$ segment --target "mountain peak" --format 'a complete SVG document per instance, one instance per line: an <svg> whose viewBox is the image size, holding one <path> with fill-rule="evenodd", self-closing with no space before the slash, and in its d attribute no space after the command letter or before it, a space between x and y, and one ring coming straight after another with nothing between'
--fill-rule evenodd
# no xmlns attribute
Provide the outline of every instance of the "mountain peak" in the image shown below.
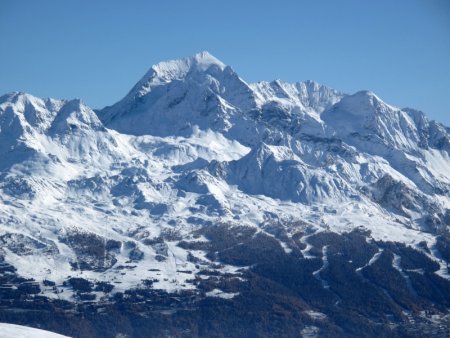
<svg viewBox="0 0 450 338"><path fill-rule="evenodd" d="M302 82L290 83L280 80L275 80L270 82L263 81L251 84L251 88L257 95L261 106L270 102L277 102L287 106L294 104L308 114L315 117L313 118L318 120L318 115L343 98L345 94L326 86L320 84L314 81L309 80Z"/></svg>
<svg viewBox="0 0 450 338"><path fill-rule="evenodd" d="M379 98L376 94L371 91L367 90L363 90L359 91L352 95L348 95L342 98L333 108L333 110L338 110L354 117L364 117L368 118L378 114L387 115L391 115L400 109L389 105ZM344 118L344 114L340 113L340 118Z"/></svg>
<svg viewBox="0 0 450 338"><path fill-rule="evenodd" d="M188 58L189 59L195 60L197 64L210 65L215 64L225 68L225 64L223 63L218 59L207 51L202 51Z"/></svg>
<svg viewBox="0 0 450 338"><path fill-rule="evenodd" d="M361 90L347 97L347 101L359 101L372 104L383 101L373 92L369 90Z"/></svg>
<svg viewBox="0 0 450 338"><path fill-rule="evenodd" d="M36 97L30 94L23 92L15 91L6 94L0 97L0 104L4 104L7 103L12 104L16 104L35 103L43 101L45 101L43 99Z"/></svg>
<svg viewBox="0 0 450 338"><path fill-rule="evenodd" d="M332 135L340 137L350 143L357 142L360 148L362 146L361 141L363 139L368 143L367 147L373 149L373 141L386 146L390 149L399 149L411 151L417 148L417 144L426 144L422 129L427 128L427 122L423 115L409 111L404 111L388 104L383 101L371 91L364 90L345 97L331 108L322 114L322 118Z"/></svg>
<svg viewBox="0 0 450 338"><path fill-rule="evenodd" d="M149 72L144 78L148 78L149 74L153 79L155 76L162 81L168 81L176 79L180 79L184 77L193 70L201 71L205 71L211 67L215 66L222 70L227 66L205 50L190 57L166 61L161 62L153 66Z"/></svg>
<svg viewBox="0 0 450 338"><path fill-rule="evenodd" d="M164 135L190 132L190 126L198 125L205 129L210 128L214 129L227 130L230 125L227 121L238 108L247 111L255 107L255 101L252 90L234 71L209 53L205 51L186 58L162 62L151 67L149 71L121 101L98 112L100 119L109 127L118 131L135 135L150 134L159 136Z"/></svg>
<svg viewBox="0 0 450 338"><path fill-rule="evenodd" d="M28 125L40 129L47 129L57 112L67 101L52 99L42 99L27 93L21 92L12 92L0 97L0 116L2 116L2 124L6 125L15 121L23 126ZM11 121L7 123L4 121Z"/></svg>

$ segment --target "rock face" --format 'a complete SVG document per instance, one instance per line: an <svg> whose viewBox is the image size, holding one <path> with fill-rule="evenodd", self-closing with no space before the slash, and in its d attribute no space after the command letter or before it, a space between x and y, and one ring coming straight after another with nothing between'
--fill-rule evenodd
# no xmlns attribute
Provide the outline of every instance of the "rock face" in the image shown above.
<svg viewBox="0 0 450 338"><path fill-rule="evenodd" d="M95 112L79 100L40 99L21 92L0 96L0 320L38 326L44 319L30 309L45 309L58 316L46 326L51 329L72 336L209 336L221 331L229 335L292 336L314 334L326 336L400 336L447 335L450 292L449 260L450 190L450 129L427 118L424 113L411 109L400 109L387 104L368 90L349 95L310 81L292 84L278 81L247 84L234 70L204 51L192 57L154 65L120 102ZM80 315L85 319L78 326L72 316ZM153 327L144 323L143 318L152 318ZM268 325L252 325L265 319Z"/></svg>

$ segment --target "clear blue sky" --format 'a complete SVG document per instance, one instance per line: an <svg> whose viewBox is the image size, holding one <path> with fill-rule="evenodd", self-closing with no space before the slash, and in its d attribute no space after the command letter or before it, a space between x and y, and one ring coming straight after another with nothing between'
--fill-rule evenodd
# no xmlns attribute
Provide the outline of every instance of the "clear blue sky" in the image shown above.
<svg viewBox="0 0 450 338"><path fill-rule="evenodd" d="M450 126L450 1L446 0L329 0L225 1L203 0L128 1L0 0L0 93L23 91L39 96L65 98L79 97L96 109L114 103L126 94L151 65L159 61L188 56L205 49L235 69L245 81L281 79L292 82L311 79L349 93L369 88L387 102L400 107L409 106L423 110L431 117Z"/></svg>

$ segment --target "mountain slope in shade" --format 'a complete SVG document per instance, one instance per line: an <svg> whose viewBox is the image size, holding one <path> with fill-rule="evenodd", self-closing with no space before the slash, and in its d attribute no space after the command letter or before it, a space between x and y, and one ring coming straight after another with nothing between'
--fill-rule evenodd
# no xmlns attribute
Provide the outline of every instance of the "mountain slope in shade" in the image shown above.
<svg viewBox="0 0 450 338"><path fill-rule="evenodd" d="M79 100L40 99L24 93L12 93L0 97L0 304L6 308L27 309L28 304L62 315L48 326L64 333L81 332L95 336L105 329L96 316L105 311L110 319L119 314L115 306L126 309L120 329L108 331L108 337L120 333L161 336L168 327L177 327L177 311L183 312L187 322L193 322L191 316L202 316L204 301L212 307L207 321L188 332L211 333L222 308L231 316L225 325L236 336L265 328L248 327L231 314L252 311L245 307L254 304L257 321L269 314L271 323L278 323L266 304L279 304L293 326L273 325L279 335L322 333L360 336L366 329L378 335L401 335L410 332L409 320L423 321L423 330L438 330L450 306L450 277L447 265L450 261L450 129L427 118L423 112L391 106L371 92L363 91L348 95L311 81L290 84L279 80L248 84L231 68L204 51L188 58L160 63L152 67L120 102L95 112ZM84 332L69 318L74 313L83 314ZM0 310L0 319L24 322L9 312ZM139 320L141 314L152 317L155 331ZM37 323L38 317L31 315L28 323ZM370 294L374 298L368 306L366 297Z"/></svg>

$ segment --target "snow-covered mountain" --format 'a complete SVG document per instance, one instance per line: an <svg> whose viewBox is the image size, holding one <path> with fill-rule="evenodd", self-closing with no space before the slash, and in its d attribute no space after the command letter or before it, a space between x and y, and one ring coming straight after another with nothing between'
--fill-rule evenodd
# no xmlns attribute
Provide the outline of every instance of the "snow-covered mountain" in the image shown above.
<svg viewBox="0 0 450 338"><path fill-rule="evenodd" d="M9 277L0 277L8 292L21 289L70 302L105 301L111 295L147 288L171 293L188 291L209 298L233 299L243 291L229 287L230 277L244 282L255 263L241 252L227 257L224 245L240 246L265 244L264 250L301 258L305 264L324 263L308 273L329 292L331 284L321 276L327 273L331 259L327 254L336 241L328 243L325 235L346 236L354 231L367 231L366 245L378 245L371 256L351 268L356 278L371 279L361 274L389 251L379 243L395 242L398 248L409 248L435 267L430 273L448 288L450 204L450 129L427 118L424 113L411 109L402 109L386 104L372 92L364 91L349 95L310 81L292 84L278 81L248 84L231 68L205 51L189 58L159 63L152 67L124 98L115 104L95 112L79 100L40 99L24 93L12 93L0 97L0 270L4 275L8 271L23 279L16 283ZM389 249L394 253L386 258L397 277L413 288L409 275L396 257L406 260L403 249Z"/></svg>

